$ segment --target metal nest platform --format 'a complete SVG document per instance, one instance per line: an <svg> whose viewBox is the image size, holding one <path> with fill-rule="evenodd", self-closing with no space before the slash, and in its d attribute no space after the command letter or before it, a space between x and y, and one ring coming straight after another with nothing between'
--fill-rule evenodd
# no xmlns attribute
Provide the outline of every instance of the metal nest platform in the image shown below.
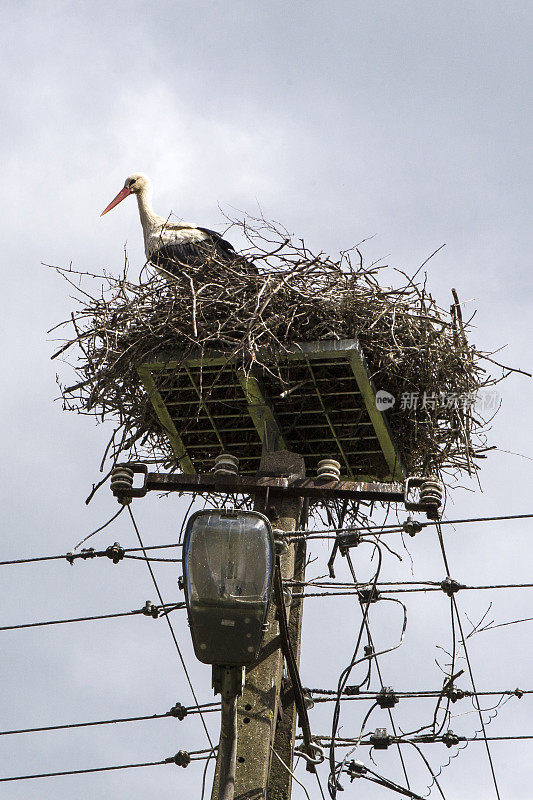
<svg viewBox="0 0 533 800"><path fill-rule="evenodd" d="M403 480L406 473L385 417L375 406L375 390L358 341L352 339L302 342L280 351L272 365L263 357L263 368L256 363L248 371L224 353L206 353L201 358L173 356L137 367L160 423L168 437L180 468L185 474L204 473L213 468L215 456L228 451L239 459L239 472L244 475L257 473L264 442L271 448L292 450L305 458L309 474L315 472L319 461L325 458L335 458L341 463L341 477L351 480Z"/></svg>

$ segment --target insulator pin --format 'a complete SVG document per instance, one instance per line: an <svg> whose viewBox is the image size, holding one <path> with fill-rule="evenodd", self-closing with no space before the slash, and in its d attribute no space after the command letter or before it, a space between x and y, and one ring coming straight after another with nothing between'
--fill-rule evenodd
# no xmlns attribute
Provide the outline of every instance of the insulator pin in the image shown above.
<svg viewBox="0 0 533 800"><path fill-rule="evenodd" d="M437 518L439 508L441 507L443 499L443 485L435 478L431 477L426 479L421 483L419 491L420 495L420 503L425 506L430 508L432 517Z"/></svg>
<svg viewBox="0 0 533 800"><path fill-rule="evenodd" d="M112 471L110 482L111 491L117 499L122 505L128 505L131 501L131 495L126 494L133 489L134 471L125 464L118 464Z"/></svg>
<svg viewBox="0 0 533 800"><path fill-rule="evenodd" d="M231 454L227 453L222 453L215 457L215 463L213 471L215 475L238 475L238 458Z"/></svg>
<svg viewBox="0 0 533 800"><path fill-rule="evenodd" d="M323 459L318 463L317 474L318 479L340 481L340 463L334 459Z"/></svg>

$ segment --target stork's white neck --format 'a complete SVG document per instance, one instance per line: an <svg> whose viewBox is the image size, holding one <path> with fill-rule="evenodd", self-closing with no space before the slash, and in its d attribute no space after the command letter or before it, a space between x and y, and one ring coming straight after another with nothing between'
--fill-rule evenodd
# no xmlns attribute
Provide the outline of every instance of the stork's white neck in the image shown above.
<svg viewBox="0 0 533 800"><path fill-rule="evenodd" d="M145 186L137 194L137 200L140 218L144 234L159 223L159 218L155 213L152 207L152 190L150 186Z"/></svg>

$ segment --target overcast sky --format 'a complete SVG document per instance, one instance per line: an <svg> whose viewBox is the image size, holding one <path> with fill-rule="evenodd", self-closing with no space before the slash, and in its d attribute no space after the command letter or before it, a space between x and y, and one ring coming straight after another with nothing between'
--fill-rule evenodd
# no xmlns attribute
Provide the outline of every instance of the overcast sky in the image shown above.
<svg viewBox="0 0 533 800"><path fill-rule="evenodd" d="M446 307L452 285L477 313L473 338L483 350L505 346L501 359L531 371L531 69L532 3L485 0L306 2L268 1L36 2L4 0L0 14L2 85L3 302L0 326L3 335L4 527L0 559L65 552L116 510L115 502L104 488L87 508L83 501L96 478L107 430L61 410L55 380L54 346L46 331L70 314L73 304L67 285L40 262L120 272L125 243L135 272L143 265L142 236L133 200L102 219L98 216L132 171L145 171L155 182L155 210L223 230L221 209L259 210L316 247L334 253L370 236L365 254L411 271L444 242L447 246L428 265L428 285ZM3 633L1 729L164 712L176 702L192 702L164 621L137 617ZM142 563L97 561L4 567L2 625L135 609L156 598ZM169 720L0 738L0 776L158 760L179 750L206 747L198 717L181 721ZM447 512L450 517L532 512L532 381L516 375L501 387L502 405L490 438L502 451L491 455L481 473L482 491L471 483L453 493ZM201 763L185 770L173 766L4 784L5 800L46 798L200 798ZM532 580L529 521L447 528L447 544L454 577L465 582L500 583ZM438 595L411 595L406 644L381 662L387 683L398 689L437 688L443 680L434 660L446 661L436 644L449 645L448 600ZM301 672L305 686L332 688L351 652L360 614L351 601L309 600L305 615ZM531 688L532 622L473 636L469 649L478 689ZM472 743L441 775L448 800L496 797L482 744ZM529 799L532 743L494 743L492 749L502 800ZM493 600L490 616L498 622L533 616L529 590L460 593L459 607L477 620ZM134 504L147 543L174 542L184 514L182 501L150 497ZM415 579L441 580L445 574L431 529L409 542ZM533 733L530 698L506 704L487 730L490 735ZM210 669L195 662L184 617L177 614L175 625L201 701L211 701ZM384 646L396 642L401 622L389 608L372 609L374 637ZM430 722L431 706L405 701L396 710L397 725L408 730ZM122 519L92 540L95 546L135 544L131 527ZM429 775L415 751L406 753L413 789L424 794ZM161 564L157 572L166 600L180 599L174 565ZM358 733L363 705L354 702L342 713L343 735ZM401 781L396 752L376 753L379 772ZM385 577L411 578L411 561L404 551L401 565L390 555ZM310 712L313 731L328 733L330 705ZM346 783L345 796L391 797L389 792ZM452 721L454 731L469 735L480 727L472 713ZM424 749L436 769L453 753L440 744ZM318 787L301 766L297 768L312 800L319 798ZM324 572L326 545L312 548L320 560L310 571ZM370 729L389 722L379 710L371 719ZM218 717L208 717L213 739L218 738ZM358 554L361 575L371 574L364 556ZM454 714L471 710L457 703ZM295 785L294 798L306 797Z"/></svg>

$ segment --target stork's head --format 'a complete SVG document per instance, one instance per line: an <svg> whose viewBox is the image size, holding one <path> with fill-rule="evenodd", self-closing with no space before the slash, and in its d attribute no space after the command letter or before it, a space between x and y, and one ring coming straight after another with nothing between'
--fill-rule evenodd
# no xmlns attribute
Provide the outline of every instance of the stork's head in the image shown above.
<svg viewBox="0 0 533 800"><path fill-rule="evenodd" d="M134 173L127 178L123 188L105 209L102 213L101 216L108 212L117 205L130 194L137 194L148 191L150 189L151 185L150 179L142 173Z"/></svg>

